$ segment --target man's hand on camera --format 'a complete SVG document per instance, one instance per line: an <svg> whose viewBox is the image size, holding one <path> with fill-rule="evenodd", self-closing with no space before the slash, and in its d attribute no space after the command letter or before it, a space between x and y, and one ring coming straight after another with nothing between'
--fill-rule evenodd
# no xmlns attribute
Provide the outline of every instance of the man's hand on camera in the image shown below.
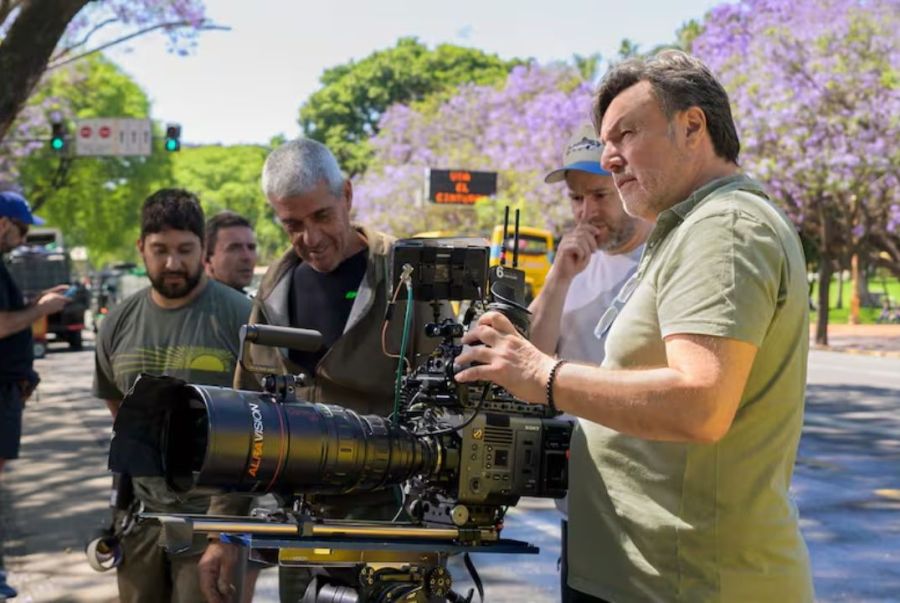
<svg viewBox="0 0 900 603"><path fill-rule="evenodd" d="M588 223L581 223L563 237L558 246L552 270L555 277L567 282L583 271L587 266L593 253L597 251L598 247L597 239L600 235L600 228Z"/></svg>
<svg viewBox="0 0 900 603"><path fill-rule="evenodd" d="M212 540L198 563L200 587L202 593L208 603L230 603L234 598L237 589L234 583L234 573L238 564L241 548L237 545Z"/></svg>
<svg viewBox="0 0 900 603"><path fill-rule="evenodd" d="M481 343L485 344L467 347L456 359L457 364L465 366L473 362L481 363L461 371L455 376L458 382L490 381L502 387L521 400L533 403L546 403L546 384L555 361L553 357L544 354L520 334L506 317L497 312L488 312L479 319L478 324L461 339L464 344Z"/></svg>

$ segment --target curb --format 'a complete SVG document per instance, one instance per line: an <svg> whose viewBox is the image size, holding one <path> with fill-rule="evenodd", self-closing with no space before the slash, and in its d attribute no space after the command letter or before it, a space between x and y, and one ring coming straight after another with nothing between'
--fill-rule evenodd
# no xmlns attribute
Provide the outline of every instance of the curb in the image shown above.
<svg viewBox="0 0 900 603"><path fill-rule="evenodd" d="M849 354L855 355L894 358L900 358L900 351L890 350L877 350L853 347L838 347L827 345L812 344L809 348L815 350Z"/></svg>

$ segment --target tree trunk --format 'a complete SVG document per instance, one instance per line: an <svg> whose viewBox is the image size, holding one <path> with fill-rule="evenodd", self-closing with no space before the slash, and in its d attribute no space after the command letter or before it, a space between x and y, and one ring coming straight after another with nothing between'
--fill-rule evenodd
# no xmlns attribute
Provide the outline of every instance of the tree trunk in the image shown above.
<svg viewBox="0 0 900 603"><path fill-rule="evenodd" d="M815 340L818 345L828 346L828 341L827 332L828 322L830 281L832 276L833 270L830 254L822 253L819 260L819 267L818 310Z"/></svg>
<svg viewBox="0 0 900 603"><path fill-rule="evenodd" d="M877 307L877 303L870 291L868 278L869 274L869 266L865 255L859 255L859 275L856 288L860 301L861 307Z"/></svg>
<svg viewBox="0 0 900 603"><path fill-rule="evenodd" d="M860 308L859 282L860 276L859 257L858 253L854 253L851 258L851 288L850 309L848 317L848 323L853 325L860 324L860 318L859 314Z"/></svg>
<svg viewBox="0 0 900 603"><path fill-rule="evenodd" d="M839 266L838 275L838 290L837 288L838 296L836 302L836 309L843 309L843 300L844 278L844 271L842 267L843 266Z"/></svg>
<svg viewBox="0 0 900 603"><path fill-rule="evenodd" d="M72 18L87 4L89 0L25 0L15 20L0 44L0 126L0 140L3 139L40 79L56 46Z"/></svg>

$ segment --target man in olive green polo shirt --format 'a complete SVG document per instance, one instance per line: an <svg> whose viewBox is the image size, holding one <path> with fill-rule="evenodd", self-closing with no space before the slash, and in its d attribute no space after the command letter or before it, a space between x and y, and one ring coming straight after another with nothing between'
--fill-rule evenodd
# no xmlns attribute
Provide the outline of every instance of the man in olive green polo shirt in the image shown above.
<svg viewBox="0 0 900 603"><path fill-rule="evenodd" d="M491 380L530 402L542 402L587 420L573 436L570 469L569 593L574 601L777 601L806 602L814 599L807 549L799 532L797 510L788 493L802 424L808 344L805 262L798 237L788 219L773 205L760 185L737 170L739 143L724 89L701 62L679 51L666 51L651 59L624 61L605 75L596 97L594 121L605 144L602 166L613 174L627 213L655 222L637 272L596 327L608 331L603 367L561 362L536 350L499 313L486 314L463 342L482 341L459 356L459 363L482 362L456 376L459 381Z"/></svg>

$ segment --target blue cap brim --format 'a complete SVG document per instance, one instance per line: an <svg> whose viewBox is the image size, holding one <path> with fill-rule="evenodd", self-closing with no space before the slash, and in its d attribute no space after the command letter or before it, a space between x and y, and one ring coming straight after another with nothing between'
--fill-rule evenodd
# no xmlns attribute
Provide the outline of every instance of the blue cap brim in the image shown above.
<svg viewBox="0 0 900 603"><path fill-rule="evenodd" d="M587 161L582 161L566 165L548 174L545 178L545 183L552 183L564 180L566 171L575 170L585 172L600 176L611 176L611 173L603 169L599 162Z"/></svg>
<svg viewBox="0 0 900 603"><path fill-rule="evenodd" d="M39 226L45 224L45 220L33 214L32 215L32 224L35 225Z"/></svg>
<svg viewBox="0 0 900 603"><path fill-rule="evenodd" d="M597 175L606 176L611 176L611 173L603 169L599 162L577 162L575 163L564 166L564 170L576 170L586 172Z"/></svg>

